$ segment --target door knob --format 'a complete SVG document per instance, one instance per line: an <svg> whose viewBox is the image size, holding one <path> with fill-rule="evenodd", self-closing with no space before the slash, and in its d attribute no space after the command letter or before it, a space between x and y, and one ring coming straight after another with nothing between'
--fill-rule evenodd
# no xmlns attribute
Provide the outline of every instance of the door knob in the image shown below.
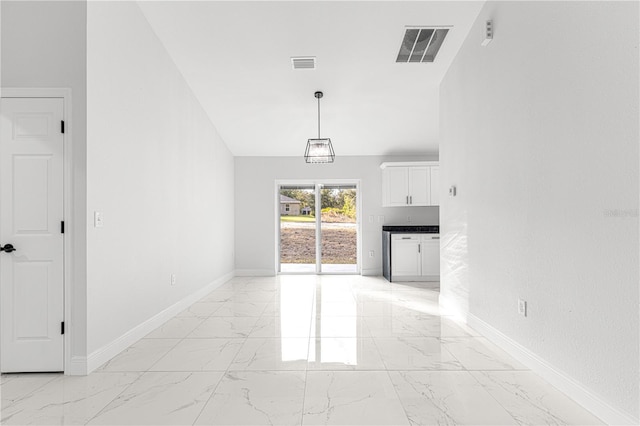
<svg viewBox="0 0 640 426"><path fill-rule="evenodd" d="M13 244L7 244L4 246L0 246L0 251L4 251L8 253L10 253L17 250L11 245Z"/></svg>

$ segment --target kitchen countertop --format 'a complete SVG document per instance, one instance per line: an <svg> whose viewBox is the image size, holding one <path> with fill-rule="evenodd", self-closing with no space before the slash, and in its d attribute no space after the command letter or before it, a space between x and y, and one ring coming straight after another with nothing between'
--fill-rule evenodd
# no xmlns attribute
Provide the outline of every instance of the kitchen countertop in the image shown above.
<svg viewBox="0 0 640 426"><path fill-rule="evenodd" d="M403 225L383 225L382 230L393 233L430 233L435 234L439 233L439 225L409 225L405 224Z"/></svg>

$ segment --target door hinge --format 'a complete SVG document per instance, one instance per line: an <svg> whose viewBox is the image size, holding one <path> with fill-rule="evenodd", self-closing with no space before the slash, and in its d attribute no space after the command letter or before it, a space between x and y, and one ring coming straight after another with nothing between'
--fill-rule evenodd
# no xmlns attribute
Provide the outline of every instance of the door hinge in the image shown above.
<svg viewBox="0 0 640 426"><path fill-rule="evenodd" d="M63 119L61 122L61 133L64 134L65 132L65 123Z"/></svg>
<svg viewBox="0 0 640 426"><path fill-rule="evenodd" d="M65 333L65 323L63 322L61 322L61 334L64 335Z"/></svg>
<svg viewBox="0 0 640 426"><path fill-rule="evenodd" d="M61 222L60 230L63 235L65 232L65 223L66 222L62 221Z"/></svg>

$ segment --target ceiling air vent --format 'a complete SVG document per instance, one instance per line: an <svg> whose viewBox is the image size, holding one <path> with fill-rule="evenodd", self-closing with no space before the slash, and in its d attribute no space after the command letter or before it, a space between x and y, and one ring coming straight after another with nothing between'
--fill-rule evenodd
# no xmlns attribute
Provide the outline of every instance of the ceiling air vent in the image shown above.
<svg viewBox="0 0 640 426"><path fill-rule="evenodd" d="M316 57L291 57L292 66L294 70L301 69L310 69L312 70L316 68Z"/></svg>
<svg viewBox="0 0 640 426"><path fill-rule="evenodd" d="M405 63L434 62L436 56L449 30L446 28L407 28L397 57L396 62L401 63Z"/></svg>

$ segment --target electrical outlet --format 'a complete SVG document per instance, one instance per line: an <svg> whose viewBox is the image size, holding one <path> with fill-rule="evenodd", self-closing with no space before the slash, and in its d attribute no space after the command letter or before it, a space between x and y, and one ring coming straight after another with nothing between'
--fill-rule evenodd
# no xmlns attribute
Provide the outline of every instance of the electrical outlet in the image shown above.
<svg viewBox="0 0 640 426"><path fill-rule="evenodd" d="M369 223L374 223L374 217L373 215L369 215Z"/></svg>
<svg viewBox="0 0 640 426"><path fill-rule="evenodd" d="M369 256L370 258L374 258L375 255L374 250L370 250L369 252Z"/></svg>
<svg viewBox="0 0 640 426"><path fill-rule="evenodd" d="M518 300L518 314L519 314L526 317L527 315L527 303L525 300L519 299Z"/></svg>
<svg viewBox="0 0 640 426"><path fill-rule="evenodd" d="M174 286L176 283L176 276L175 274L171 274L171 286Z"/></svg>
<svg viewBox="0 0 640 426"><path fill-rule="evenodd" d="M383 215L378 215L377 219L378 221L378 223L384 223L385 219L385 216Z"/></svg>
<svg viewBox="0 0 640 426"><path fill-rule="evenodd" d="M410 223L411 221L411 216L407 216L407 223Z"/></svg>

